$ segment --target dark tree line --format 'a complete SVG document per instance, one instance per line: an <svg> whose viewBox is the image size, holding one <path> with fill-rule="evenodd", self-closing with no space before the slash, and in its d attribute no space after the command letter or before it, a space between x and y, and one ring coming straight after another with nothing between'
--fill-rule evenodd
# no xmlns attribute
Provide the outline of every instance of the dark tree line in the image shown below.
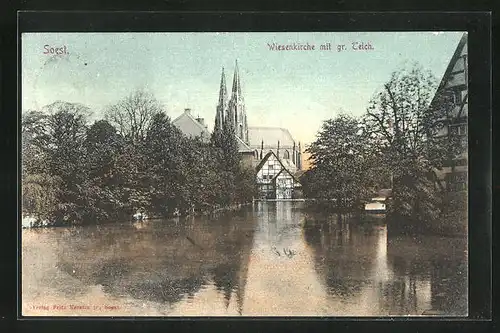
<svg viewBox="0 0 500 333"><path fill-rule="evenodd" d="M389 208L390 216L400 220L427 223L443 218L445 205L443 201L446 196L437 184L436 170L440 170L449 158L458 154L463 147L459 144L459 137L451 135L445 136L436 135L443 129L443 122L450 107L449 101L439 101L430 105L436 91L437 81L431 73L422 69L418 64L393 73L390 79L374 96L370 101L366 112L363 116L356 118L343 114L326 121L308 150L311 155L312 168L303 177L304 192L306 196L330 200L334 209L355 209L358 204L374 195L379 188L392 188L392 202Z"/></svg>
<svg viewBox="0 0 500 333"><path fill-rule="evenodd" d="M56 102L39 111L28 111L22 115L22 205L23 215L36 218L38 222L47 221L52 224L78 224L129 219L134 214L139 211L155 216L167 216L206 213L233 205L245 203L251 200L256 190L253 170L248 170L241 164L235 137L229 131L222 136L214 134L210 143L187 137L174 126L160 104L153 96L142 91L137 91L106 110L104 118L89 124L90 110L83 105L63 102Z"/></svg>

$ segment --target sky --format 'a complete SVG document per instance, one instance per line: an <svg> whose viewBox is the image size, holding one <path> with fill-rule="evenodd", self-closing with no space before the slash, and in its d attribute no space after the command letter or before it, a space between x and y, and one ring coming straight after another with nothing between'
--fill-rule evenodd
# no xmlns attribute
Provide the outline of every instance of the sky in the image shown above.
<svg viewBox="0 0 500 333"><path fill-rule="evenodd" d="M417 62L441 79L463 33L459 32L327 32L287 33L26 33L22 35L22 111L37 109L58 100L81 103L91 107L95 118L101 118L106 107L113 104L138 89L148 90L164 105L166 113L174 120L186 108L192 108L192 115L204 118L209 128L213 129L222 68L225 69L227 88L230 93L236 59L238 64L249 126L271 126L288 128L295 139L305 144L312 142L323 121L343 112L357 116L364 113L371 97L389 79L392 72L409 63ZM273 43L284 44L315 44L315 50L271 51L268 45ZM353 50L353 42L373 45L371 50ZM44 54L48 48L65 48L66 54ZM331 50L320 50L320 44L331 43ZM337 45L345 45L345 50L337 52Z"/></svg>

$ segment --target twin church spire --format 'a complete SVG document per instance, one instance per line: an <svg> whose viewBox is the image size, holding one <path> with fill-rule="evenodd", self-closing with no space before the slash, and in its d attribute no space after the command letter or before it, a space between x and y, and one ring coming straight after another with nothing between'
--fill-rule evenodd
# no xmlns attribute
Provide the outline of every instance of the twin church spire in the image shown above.
<svg viewBox="0 0 500 333"><path fill-rule="evenodd" d="M226 81L223 67L222 71L220 84L219 99L216 112L215 129L221 129L224 123L226 123L233 127L236 135L244 142L248 144L248 126L244 100L242 95L240 79L237 60L236 61L231 94L229 101L227 101L228 97L226 86Z"/></svg>

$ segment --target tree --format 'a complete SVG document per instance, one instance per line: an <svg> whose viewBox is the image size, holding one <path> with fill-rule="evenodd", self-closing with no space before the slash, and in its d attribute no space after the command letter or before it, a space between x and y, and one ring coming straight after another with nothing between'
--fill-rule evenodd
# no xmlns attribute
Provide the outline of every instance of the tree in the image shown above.
<svg viewBox="0 0 500 333"><path fill-rule="evenodd" d="M100 179L100 183L106 183L112 176L112 171L114 167L113 163L116 155L120 153L123 147L123 142L122 138L117 132L115 128L106 120L100 120L95 122L87 131L84 143L86 154L86 163L88 166L90 179Z"/></svg>
<svg viewBox="0 0 500 333"><path fill-rule="evenodd" d="M393 210L396 214L423 220L430 220L436 217L437 208L440 204L438 196L429 178L436 168L442 167L450 151L456 149L455 143L438 135L445 117L444 108L438 107L429 107L437 86L435 77L428 71L424 70L416 64L409 68L404 68L392 74L390 79L372 99L366 113L366 127L372 137L378 141L386 158L387 166L393 177L393 193L394 201Z"/></svg>
<svg viewBox="0 0 500 333"><path fill-rule="evenodd" d="M223 206L231 204L235 199L235 195L237 187L236 180L237 175L240 171L241 157L238 151L238 144L233 126L230 121L224 121L222 128L216 128L213 133L211 139L211 144L214 150L214 157L218 163L217 168L220 174L222 191L218 203Z"/></svg>
<svg viewBox="0 0 500 333"><path fill-rule="evenodd" d="M227 124L213 136L210 143L187 137L175 126L161 109L161 104L151 95L140 91L131 95L107 110L106 119L96 121L90 126L86 126L90 110L83 105L58 101L44 108L42 112L28 112L23 115L23 213L61 224L95 223L126 218L140 210L159 216L169 216L177 212L183 215L198 212L208 212L217 208L248 201L254 193L254 173L241 168L237 139L231 125Z"/></svg>
<svg viewBox="0 0 500 333"><path fill-rule="evenodd" d="M70 221L82 222L83 218L83 214L80 208L85 206L85 198L82 187L87 175L83 171L86 158L84 147L84 143L87 127L86 125L89 112L88 108L80 104L61 102L56 102L47 107L49 114L47 122L47 141L44 147L48 157L48 165L50 174L61 178L61 185L58 198L58 203L54 218L55 222L60 223L70 223Z"/></svg>
<svg viewBox="0 0 500 333"><path fill-rule="evenodd" d="M237 201L240 203L245 203L251 201L253 198L258 196L258 190L256 182L256 173L254 168L248 167L244 167L242 166L236 176L236 182L238 186L236 194Z"/></svg>
<svg viewBox="0 0 500 333"><path fill-rule="evenodd" d="M148 128L145 146L145 151L149 158L148 169L148 173L149 181L148 185L151 193L151 209L156 212L166 214L170 214L184 205L186 181L184 173L189 166L186 162L184 153L191 153L186 150L187 142L187 138L171 122L168 116L165 113L161 112L154 115L150 127Z"/></svg>
<svg viewBox="0 0 500 333"><path fill-rule="evenodd" d="M116 133L116 129L106 120L100 120L95 122L87 131L84 143L85 154L86 158L83 162L84 169L81 172L87 174L82 184L82 189L86 214L85 218L89 220L109 220L114 218L118 218L121 204L120 196L121 188L121 184L117 182L116 171L116 163L117 157L123 149L123 141L121 136Z"/></svg>
<svg viewBox="0 0 500 333"><path fill-rule="evenodd" d="M163 107L161 104L152 94L142 90L139 90L134 92L114 105L109 106L105 113L105 117L110 123L116 127L121 135L129 141L135 144L144 140L148 129L155 115L163 111Z"/></svg>
<svg viewBox="0 0 500 333"><path fill-rule="evenodd" d="M44 150L47 140L47 134L46 129L47 121L47 117L44 113L37 111L28 111L22 115L21 127L22 131L21 149L22 157L21 161L22 169L22 174L23 180L25 175L37 174L47 172L47 157Z"/></svg>
<svg viewBox="0 0 500 333"><path fill-rule="evenodd" d="M85 172L82 172L82 163L85 159L83 144L86 128L86 119L90 109L80 104L57 101L43 108L41 112L33 111L25 113L22 120L22 150L23 155L22 170L23 212L35 215L36 218L56 223L65 220L79 220L81 216L79 210L75 208L82 205L81 186L85 178Z"/></svg>
<svg viewBox="0 0 500 333"><path fill-rule="evenodd" d="M216 128L212 134L211 139L211 143L216 149L220 149L221 153L221 160L224 166L223 169L229 171L235 171L239 168L240 162L240 156L238 150L238 143L236 138L236 134L233 125L228 121L224 121L222 128Z"/></svg>
<svg viewBox="0 0 500 333"><path fill-rule="evenodd" d="M22 156L21 161L22 169L21 173L22 209L23 215L34 216L37 220L36 224L51 218L54 210L58 202L59 190L61 179L51 174L48 167L48 157L45 148L48 138L46 130L47 122L47 115L39 111L28 111L22 114L21 128L22 138Z"/></svg>
<svg viewBox="0 0 500 333"><path fill-rule="evenodd" d="M315 140L306 151L311 154L310 159L312 167L305 175L303 179L305 196L335 201L335 207L339 210L349 209L359 204L361 199L365 198L370 193L370 176L369 171L374 165L376 155L370 144L369 138L360 121L353 117L345 114L341 114L335 118L325 121Z"/></svg>
<svg viewBox="0 0 500 333"><path fill-rule="evenodd" d="M47 141L44 148L49 155L49 165L51 172L61 176L66 183L71 183L79 176L81 163L85 159L83 143L85 139L87 118L86 116L88 108L82 105L67 103L53 104L49 106L53 113L48 116L47 127Z"/></svg>

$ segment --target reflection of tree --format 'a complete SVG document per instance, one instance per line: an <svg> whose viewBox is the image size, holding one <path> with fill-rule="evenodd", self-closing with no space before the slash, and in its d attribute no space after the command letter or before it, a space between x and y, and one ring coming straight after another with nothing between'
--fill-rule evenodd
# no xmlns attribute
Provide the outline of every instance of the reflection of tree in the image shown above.
<svg viewBox="0 0 500 333"><path fill-rule="evenodd" d="M238 280L238 267L234 265L223 264L216 267L213 272L214 276L214 283L218 291L223 294L226 308L230 305L229 304L233 290L237 288Z"/></svg>
<svg viewBox="0 0 500 333"><path fill-rule="evenodd" d="M398 278L390 281L384 285L381 300L385 308L391 309L396 307L409 314L421 314L429 310L446 315L462 315L467 313L467 265L465 257L460 252L465 245L462 239L417 239L409 237L402 237L388 242L388 263Z"/></svg>
<svg viewBox="0 0 500 333"><path fill-rule="evenodd" d="M319 275L323 277L329 293L338 297L344 298L353 296L360 293L365 284L370 278L369 274L373 265L373 253L375 237L370 237L370 232L362 227L345 221L337 224L331 223L325 220L324 222L314 223L306 223L304 227L304 237L307 243L314 251L315 267Z"/></svg>
<svg viewBox="0 0 500 333"><path fill-rule="evenodd" d="M418 314L418 304L416 279L413 275L408 278L397 278L384 282L379 282L378 290L379 296L378 300L381 308L389 310L389 314L399 315Z"/></svg>
<svg viewBox="0 0 500 333"><path fill-rule="evenodd" d="M129 286L128 293L133 297L139 299L146 299L150 301L173 303L180 301L185 295L192 296L203 286L206 281L199 276L193 276L175 280L153 281L142 281Z"/></svg>
<svg viewBox="0 0 500 333"><path fill-rule="evenodd" d="M108 226L82 228L77 232L68 233L60 243L65 245L58 248L58 268L88 285L101 285L104 291L118 297L127 295L135 298L158 302L174 303L189 295L193 296L201 287L213 279L215 286L224 296L228 305L233 290L240 296L245 283L247 263L253 240L253 224L249 221L237 217L231 221L224 219L217 221L206 219L197 219L193 229L190 224L181 224L177 226L172 221L151 221L136 225Z"/></svg>
<svg viewBox="0 0 500 333"><path fill-rule="evenodd" d="M242 314L244 291L246 285L250 253L253 243L253 237L254 231L253 227L246 230L239 229L232 225L229 233L224 235L223 239L217 243L216 247L220 253L224 253L227 257L226 262L217 266L213 271L213 277L214 283L218 291L222 293L226 307L228 309L233 291L236 295L236 300L239 314ZM249 214L239 214L238 218L245 217L244 221L248 221Z"/></svg>
<svg viewBox="0 0 500 333"><path fill-rule="evenodd" d="M440 260L435 260L432 262L431 279L431 285L432 297L431 299L432 309L452 315L467 315L467 290L468 286L467 275L467 265L464 261L448 260L444 258Z"/></svg>

